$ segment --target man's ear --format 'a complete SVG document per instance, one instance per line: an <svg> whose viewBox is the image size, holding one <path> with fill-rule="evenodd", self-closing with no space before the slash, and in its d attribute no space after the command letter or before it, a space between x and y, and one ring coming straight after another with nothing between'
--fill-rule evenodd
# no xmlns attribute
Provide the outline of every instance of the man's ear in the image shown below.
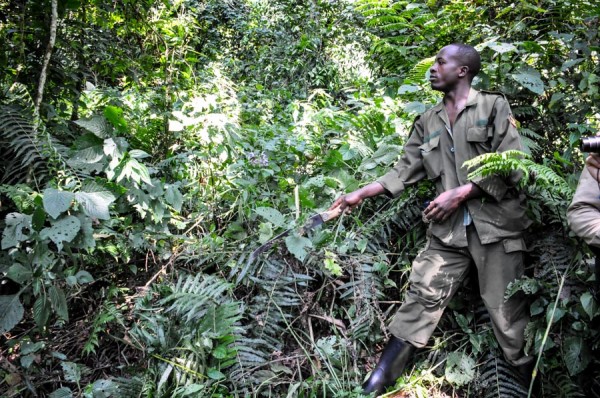
<svg viewBox="0 0 600 398"><path fill-rule="evenodd" d="M468 74L469 68L469 67L465 65L466 66L461 66L459 72L459 77L464 77Z"/></svg>

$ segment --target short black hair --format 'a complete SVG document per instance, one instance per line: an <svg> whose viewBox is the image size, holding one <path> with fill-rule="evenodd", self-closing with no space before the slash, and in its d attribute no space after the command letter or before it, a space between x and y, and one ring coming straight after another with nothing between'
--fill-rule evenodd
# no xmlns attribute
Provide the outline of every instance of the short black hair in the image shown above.
<svg viewBox="0 0 600 398"><path fill-rule="evenodd" d="M461 61L464 62L464 65L468 66L469 70L468 74L473 78L478 74L481 68L481 60L480 55L476 49L472 46L460 43L454 43L450 45L457 48L458 55Z"/></svg>

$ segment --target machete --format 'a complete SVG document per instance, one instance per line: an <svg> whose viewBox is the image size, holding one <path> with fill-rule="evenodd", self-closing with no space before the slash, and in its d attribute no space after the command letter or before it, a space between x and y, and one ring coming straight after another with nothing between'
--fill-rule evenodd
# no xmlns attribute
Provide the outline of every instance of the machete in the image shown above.
<svg viewBox="0 0 600 398"><path fill-rule="evenodd" d="M298 232L300 236L320 225L339 216L343 211L341 206L336 207L336 208L311 216L304 225ZM288 236L294 229L288 229L265 243L252 252L247 261L246 266L247 266L262 253L266 251L272 247L274 243L284 237Z"/></svg>

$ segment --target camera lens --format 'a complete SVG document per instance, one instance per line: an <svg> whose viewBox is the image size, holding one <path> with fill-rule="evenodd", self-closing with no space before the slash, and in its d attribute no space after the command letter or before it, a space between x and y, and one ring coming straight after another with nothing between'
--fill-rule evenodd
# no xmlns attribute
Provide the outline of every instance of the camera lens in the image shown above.
<svg viewBox="0 0 600 398"><path fill-rule="evenodd" d="M582 139L580 148L584 152L594 152L599 153L600 151L600 136L595 136L593 137L587 137Z"/></svg>

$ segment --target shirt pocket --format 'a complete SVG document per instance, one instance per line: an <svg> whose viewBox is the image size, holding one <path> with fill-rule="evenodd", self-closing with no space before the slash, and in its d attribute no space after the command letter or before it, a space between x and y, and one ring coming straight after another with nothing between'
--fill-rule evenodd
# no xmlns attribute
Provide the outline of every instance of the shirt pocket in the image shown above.
<svg viewBox="0 0 600 398"><path fill-rule="evenodd" d="M440 137L436 136L425 143L419 147L423 161L423 165L429 179L434 180L440 176L442 167L441 162L442 162L439 145Z"/></svg>
<svg viewBox="0 0 600 398"><path fill-rule="evenodd" d="M511 253L520 251L522 252L527 250L526 245L523 239L524 238L509 238L502 241L504 248L505 253Z"/></svg>
<svg viewBox="0 0 600 398"><path fill-rule="evenodd" d="M483 126L481 127L472 127L467 130L467 139L468 143L478 148L479 149L478 153L486 153L491 151L491 144L492 132L493 126Z"/></svg>

